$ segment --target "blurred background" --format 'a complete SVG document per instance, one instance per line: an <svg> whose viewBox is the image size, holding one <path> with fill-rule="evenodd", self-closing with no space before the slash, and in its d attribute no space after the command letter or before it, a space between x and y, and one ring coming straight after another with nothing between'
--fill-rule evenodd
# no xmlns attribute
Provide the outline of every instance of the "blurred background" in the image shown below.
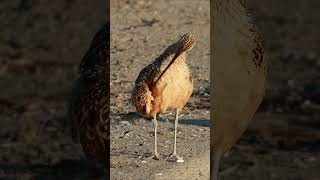
<svg viewBox="0 0 320 180"><path fill-rule="evenodd" d="M0 113L0 179L89 179L88 171L92 167L86 162L80 145L74 144L65 128L65 112L67 99L71 89L72 82L77 76L78 65L90 44L92 38L105 21L108 9L106 0L63 0L56 1L44 0L1 0L0 5Z"/></svg>
<svg viewBox="0 0 320 180"><path fill-rule="evenodd" d="M105 0L96 0L92 1L80 0L51 1L46 0L1 0L0 5L0 146L0 179L78 179L89 179L88 169L92 167L85 161L80 145L73 144L64 129L66 101L73 81L76 77L78 64L89 46L92 38L105 19L106 4ZM303 1L299 0L262 0L258 1L248 0L248 6L264 35L267 45L269 68L267 95L253 122L240 141L226 156L222 168L224 172L223 179L244 179L307 180L317 180L320 176L320 123L319 119L320 111L320 84L319 80L320 56L318 51L320 46L320 38L318 34L320 29L320 1L314 0ZM147 19L146 23L154 21Z"/></svg>
<svg viewBox="0 0 320 180"><path fill-rule="evenodd" d="M261 1L248 0L247 5L252 15L258 24L266 42L267 48L267 60L269 61L268 74L268 85L265 99L249 128L242 137L239 143L227 154L222 167L225 171L223 179L230 180L243 179L270 180L268 179L283 180L314 180L319 179L320 175L320 99L320 56L319 52L320 42L320 16L319 12L320 6L320 1L314 0L301 1L299 0L259 0Z"/></svg>

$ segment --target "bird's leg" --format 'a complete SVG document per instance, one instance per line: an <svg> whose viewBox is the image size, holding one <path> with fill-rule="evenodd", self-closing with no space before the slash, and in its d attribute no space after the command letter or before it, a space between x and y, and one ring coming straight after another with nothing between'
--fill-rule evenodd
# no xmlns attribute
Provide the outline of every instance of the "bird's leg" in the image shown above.
<svg viewBox="0 0 320 180"><path fill-rule="evenodd" d="M159 155L157 149L157 130L158 124L156 118L156 114L153 119L154 131L154 150L155 154L154 155L154 159L159 160Z"/></svg>
<svg viewBox="0 0 320 180"><path fill-rule="evenodd" d="M174 146L172 155L175 156L176 156L176 138L177 132L178 120L178 116L179 110L176 111L174 126Z"/></svg>
<svg viewBox="0 0 320 180"><path fill-rule="evenodd" d="M179 109L177 109L175 117L174 132L174 144L173 151L169 157L174 157L177 161L178 162L183 162L183 158L179 157L176 152L176 145L177 139L176 141L177 133L178 121Z"/></svg>
<svg viewBox="0 0 320 180"><path fill-rule="evenodd" d="M214 180L218 180L220 161L221 159L222 153L219 152L221 151L216 151L215 153L214 151L213 162L213 168L211 170L211 178L209 179Z"/></svg>

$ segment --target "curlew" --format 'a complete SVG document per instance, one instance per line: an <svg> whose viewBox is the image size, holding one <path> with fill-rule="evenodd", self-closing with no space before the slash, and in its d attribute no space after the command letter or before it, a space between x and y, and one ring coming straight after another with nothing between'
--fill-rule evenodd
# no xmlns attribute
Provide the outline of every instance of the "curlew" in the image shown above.
<svg viewBox="0 0 320 180"><path fill-rule="evenodd" d="M192 49L195 43L195 38L192 33L188 33L180 37L182 38L167 48L162 55L159 56L154 62L143 69L138 76L135 82L135 86L132 93L132 98L133 104L138 112L144 115L153 117L154 135L154 159L159 159L159 156L157 148L157 130L158 124L156 118L157 114L169 111L175 111L174 134L174 142L173 151L170 156L174 158L177 162L183 162L183 159L177 155L176 146L178 119L180 110L185 106L193 91L193 82L191 73L186 62L186 53Z"/></svg>
<svg viewBox="0 0 320 180"><path fill-rule="evenodd" d="M89 159L94 160L98 166L103 165L105 166L107 172L109 174L110 153L109 149L110 145L109 138L109 129L110 121L109 117L110 113L109 104L109 92L110 88L109 81L109 50L110 32L108 23L103 26L103 27L95 36L92 41L91 45L80 64L79 71L80 77L75 81L67 115L69 120L72 124L72 136L74 141L78 142L79 140L86 155ZM107 180L109 175L107 174Z"/></svg>
<svg viewBox="0 0 320 180"><path fill-rule="evenodd" d="M213 100L211 101L213 109L212 118L213 129L211 132L211 179L217 180L220 161L224 153L230 149L240 137L246 129L262 100L265 93L265 83L267 68L266 61L264 58L264 43L257 28L248 15L245 8L245 4L244 0L211 0L211 49L212 81L211 88L213 91Z"/></svg>

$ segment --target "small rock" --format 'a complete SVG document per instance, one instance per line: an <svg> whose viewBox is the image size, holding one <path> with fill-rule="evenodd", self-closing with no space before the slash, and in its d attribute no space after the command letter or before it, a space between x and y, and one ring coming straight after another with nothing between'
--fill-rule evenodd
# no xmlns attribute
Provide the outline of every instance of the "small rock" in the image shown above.
<svg viewBox="0 0 320 180"><path fill-rule="evenodd" d="M159 135L164 136L168 135L169 134L168 131L161 131L160 130Z"/></svg>
<svg viewBox="0 0 320 180"><path fill-rule="evenodd" d="M130 122L126 121L121 121L120 123L128 126L131 125Z"/></svg>
<svg viewBox="0 0 320 180"><path fill-rule="evenodd" d="M295 81L293 80L288 80L288 82L287 82L289 87L293 88L295 85Z"/></svg>
<svg viewBox="0 0 320 180"><path fill-rule="evenodd" d="M183 163L185 161L183 159L179 159L175 162L179 163Z"/></svg>
<svg viewBox="0 0 320 180"><path fill-rule="evenodd" d="M313 163L311 162L316 162L317 160L317 158L313 157L311 157L307 159L307 161Z"/></svg>

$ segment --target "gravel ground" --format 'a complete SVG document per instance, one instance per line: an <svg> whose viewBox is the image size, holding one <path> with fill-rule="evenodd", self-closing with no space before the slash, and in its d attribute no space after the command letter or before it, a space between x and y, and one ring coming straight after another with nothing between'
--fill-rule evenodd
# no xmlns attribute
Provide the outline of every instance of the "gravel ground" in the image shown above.
<svg viewBox="0 0 320 180"><path fill-rule="evenodd" d="M210 113L209 79L209 1L205 0L195 1L173 1L165 0L157 1L147 0L133 1L113 0L111 4L111 108L112 115L111 130L111 179L118 179L191 179L208 179L209 171L209 146L210 134L209 119ZM158 117L159 122L159 151L161 160L157 161L149 158L153 152L153 127L150 119L143 118L136 114L130 100L133 83L142 69L157 57L170 45L177 40L186 32L193 32L198 41L192 50L188 53L187 62L192 72L194 79L194 92L188 103L181 113L179 123L179 132L177 140L177 150L179 155L183 157L185 162L180 165L175 162L170 162L166 157L172 152L173 140L173 124L167 121L174 119L174 114L164 114ZM199 166L191 166L199 159Z"/></svg>

